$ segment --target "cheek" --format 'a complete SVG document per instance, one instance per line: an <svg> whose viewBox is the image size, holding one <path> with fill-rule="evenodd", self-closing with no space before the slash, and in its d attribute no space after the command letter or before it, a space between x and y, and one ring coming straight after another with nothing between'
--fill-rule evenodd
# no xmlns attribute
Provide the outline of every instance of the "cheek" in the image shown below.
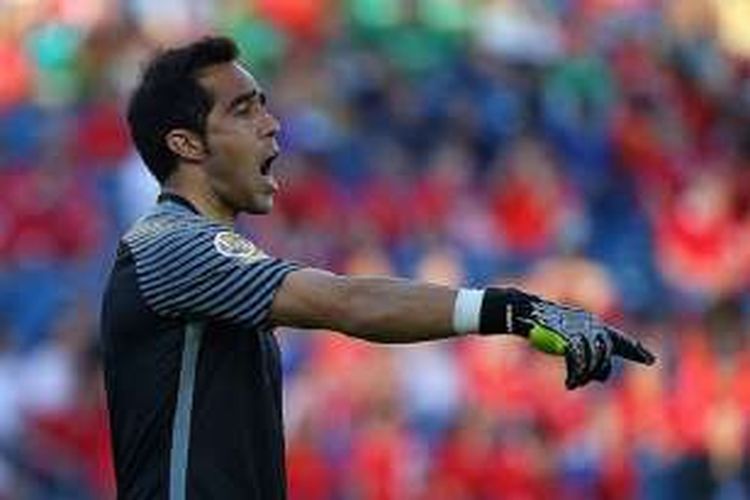
<svg viewBox="0 0 750 500"><path fill-rule="evenodd" d="M214 172L221 177L230 179L247 173L257 161L257 148L254 147L252 140L237 137L220 143L216 142L215 147L212 151L212 162L214 166Z"/></svg>
<svg viewBox="0 0 750 500"><path fill-rule="evenodd" d="M237 158L247 154L251 148L248 143L250 138L245 134L234 134L226 139L222 144L222 148L226 157L231 158Z"/></svg>
<svg viewBox="0 0 750 500"><path fill-rule="evenodd" d="M226 167L230 169L247 161L247 157L248 153L246 150L245 146L241 144L232 144L227 147L224 151L224 158L226 165Z"/></svg>
<svg viewBox="0 0 750 500"><path fill-rule="evenodd" d="M258 150L259 146L257 127L255 123L245 120L236 120L223 126L221 131L215 135L213 143L217 151L222 153L226 158L234 158L252 155Z"/></svg>

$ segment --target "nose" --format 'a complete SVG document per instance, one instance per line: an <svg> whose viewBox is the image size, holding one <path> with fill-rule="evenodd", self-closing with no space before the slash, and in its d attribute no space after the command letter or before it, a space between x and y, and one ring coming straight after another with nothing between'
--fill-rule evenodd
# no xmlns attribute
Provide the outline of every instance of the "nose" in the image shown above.
<svg viewBox="0 0 750 500"><path fill-rule="evenodd" d="M275 116L269 112L266 117L266 121L263 128L264 133L263 134L264 136L275 137L279 133L281 129L281 125L279 120Z"/></svg>

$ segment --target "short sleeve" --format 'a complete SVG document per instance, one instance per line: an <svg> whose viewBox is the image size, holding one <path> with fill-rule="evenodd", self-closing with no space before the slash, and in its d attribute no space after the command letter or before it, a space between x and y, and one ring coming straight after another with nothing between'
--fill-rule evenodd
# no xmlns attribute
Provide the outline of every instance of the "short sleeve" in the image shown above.
<svg viewBox="0 0 750 500"><path fill-rule="evenodd" d="M244 324L257 328L265 323L276 291L286 275L300 266L268 256L246 238L222 226L207 225L196 228L190 225L144 236L134 235L126 241L134 257L140 290L147 304L157 313L166 316L218 320Z"/></svg>

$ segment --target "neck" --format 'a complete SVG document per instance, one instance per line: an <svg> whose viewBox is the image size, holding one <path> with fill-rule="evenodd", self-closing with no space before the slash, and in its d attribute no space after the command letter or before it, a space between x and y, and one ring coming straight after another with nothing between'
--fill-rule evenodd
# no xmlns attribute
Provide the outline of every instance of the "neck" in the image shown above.
<svg viewBox="0 0 750 500"><path fill-rule="evenodd" d="M223 202L211 188L208 181L203 178L196 178L190 171L195 169L181 168L176 172L164 183L162 188L163 192L170 193L180 196L186 199L203 215L209 218L228 225L233 225L236 218L237 212Z"/></svg>

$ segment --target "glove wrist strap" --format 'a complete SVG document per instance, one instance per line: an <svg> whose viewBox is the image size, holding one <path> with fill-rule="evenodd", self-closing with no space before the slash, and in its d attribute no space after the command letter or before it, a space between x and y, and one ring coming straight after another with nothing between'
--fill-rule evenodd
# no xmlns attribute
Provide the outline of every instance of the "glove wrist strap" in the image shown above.
<svg viewBox="0 0 750 500"><path fill-rule="evenodd" d="M468 333L493 334L514 334L522 336L528 336L529 326L524 320L530 317L534 297L514 288L488 288L483 290L462 288L458 291L454 305L453 320L453 329L459 336Z"/></svg>
<svg viewBox="0 0 750 500"><path fill-rule="evenodd" d="M452 323L454 332L459 335L478 332L480 329L480 319L481 309L485 294L485 290L462 288L458 292L454 304L453 319Z"/></svg>

